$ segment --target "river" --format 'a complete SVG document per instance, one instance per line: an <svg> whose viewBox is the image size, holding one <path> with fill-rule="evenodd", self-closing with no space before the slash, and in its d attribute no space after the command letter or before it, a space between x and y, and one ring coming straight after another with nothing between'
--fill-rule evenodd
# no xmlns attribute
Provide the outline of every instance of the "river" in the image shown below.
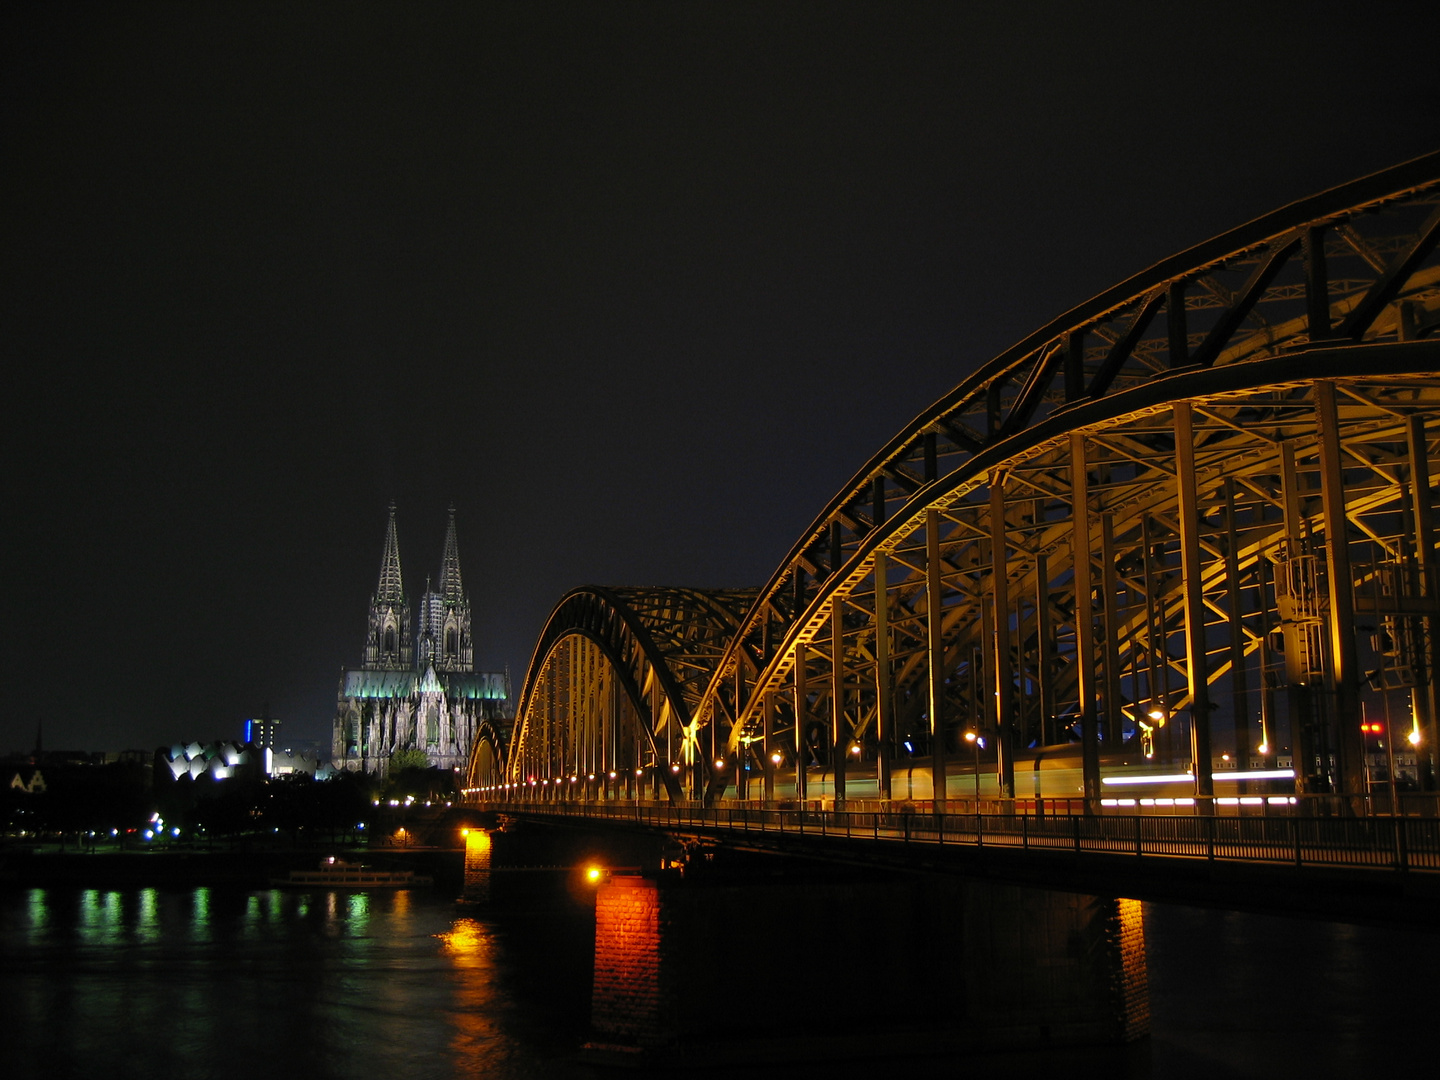
<svg viewBox="0 0 1440 1080"><path fill-rule="evenodd" d="M586 1035L590 923L584 911L560 906L480 913L462 910L436 892L343 893L205 888L159 889L12 888L0 891L0 1015L3 1019L2 1073L10 1080L73 1077L222 1080L276 1075L397 1080L588 1078L606 1074L574 1059ZM1154 1035L1135 1047L986 1056L977 1060L854 1060L806 1067L754 1061L747 1072L773 1076L872 1077L911 1065L932 1075L1032 1076L1053 1070L1131 1078L1360 1076L1401 1069L1432 1076L1436 1057L1429 1021L1440 962L1440 935L1152 905L1146 908ZM862 1024L864 987L845 989Z"/></svg>

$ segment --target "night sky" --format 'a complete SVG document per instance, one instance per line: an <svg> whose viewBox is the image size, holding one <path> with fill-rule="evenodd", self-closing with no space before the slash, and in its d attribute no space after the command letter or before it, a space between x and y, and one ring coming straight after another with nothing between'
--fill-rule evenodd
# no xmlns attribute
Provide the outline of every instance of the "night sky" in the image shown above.
<svg viewBox="0 0 1440 1080"><path fill-rule="evenodd" d="M233 736L268 703L290 740L328 740L340 667L357 663L392 497L411 597L439 570L447 503L454 500L480 667L510 669L517 691L542 622L563 592L580 584L760 585L829 497L888 438L975 367L1052 317L1146 265L1287 202L1440 147L1440 4L1151 3L799 4L774 3L46 5L9 6L0 34L3 158L4 564L8 587L0 751L30 749L41 720L46 748L120 749Z"/></svg>

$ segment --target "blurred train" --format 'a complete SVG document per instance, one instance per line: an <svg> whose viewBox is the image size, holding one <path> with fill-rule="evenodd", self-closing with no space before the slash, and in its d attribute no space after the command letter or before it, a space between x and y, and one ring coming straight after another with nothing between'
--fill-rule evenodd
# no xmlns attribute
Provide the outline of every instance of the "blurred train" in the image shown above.
<svg viewBox="0 0 1440 1080"><path fill-rule="evenodd" d="M1195 779L1185 768L1148 761L1140 753L1111 751L1100 754L1102 806L1128 809L1155 808L1159 813L1174 807L1184 812L1195 804ZM1084 797L1080 747L1066 745L1017 750L1014 770L1015 798L1064 803ZM1212 763L1216 804L1255 807L1295 804L1295 776L1288 758L1280 758L1272 768L1254 767L1223 756ZM945 796L948 800L993 799L1000 795L995 759L962 754L947 758ZM891 798L898 800L930 800L934 795L929 758L903 756L892 764ZM852 762L846 770L845 785L847 801L873 799L879 796L875 762ZM827 801L835 797L833 771L813 766L806 772L806 798ZM794 770L782 768L775 776L774 798L785 801L795 797ZM758 769L750 773L744 789L748 798L758 798L762 783ZM733 785L724 792L725 799L742 797Z"/></svg>

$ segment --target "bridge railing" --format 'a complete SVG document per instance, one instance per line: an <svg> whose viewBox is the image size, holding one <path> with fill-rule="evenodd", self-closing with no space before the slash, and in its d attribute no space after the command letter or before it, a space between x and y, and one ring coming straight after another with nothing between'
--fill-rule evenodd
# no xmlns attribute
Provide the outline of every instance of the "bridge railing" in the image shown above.
<svg viewBox="0 0 1440 1080"><path fill-rule="evenodd" d="M1270 863L1296 866L1361 867L1407 871L1440 871L1440 819L1413 817L1273 817L1121 815L1047 815L978 812L933 814L909 809L848 809L842 810L680 806L663 803L617 802L489 803L488 808L504 813L627 821L652 827L734 833L766 833L914 845L963 845L1024 850Z"/></svg>
<svg viewBox="0 0 1440 1080"><path fill-rule="evenodd" d="M1240 817L1386 818L1393 816L1440 819L1440 792L1403 792L1396 797L1393 813L1389 796L1383 793L1364 795L1335 794L1265 795L1214 798L1209 811L1215 816ZM1092 816L1083 797L1010 798L984 797L950 797L945 804L948 813L1046 817ZM1100 815L1130 818L1137 815L1167 817L1209 816L1195 799L1120 798L1101 799ZM831 812L837 809L833 797L811 799L725 800L715 808L757 812L765 810ZM934 811L931 799L887 800L853 798L845 800L841 809L853 813L913 813L931 815ZM578 799L560 800L562 805L601 806L609 805L632 806L633 800L594 793ZM641 805L668 805L642 799Z"/></svg>

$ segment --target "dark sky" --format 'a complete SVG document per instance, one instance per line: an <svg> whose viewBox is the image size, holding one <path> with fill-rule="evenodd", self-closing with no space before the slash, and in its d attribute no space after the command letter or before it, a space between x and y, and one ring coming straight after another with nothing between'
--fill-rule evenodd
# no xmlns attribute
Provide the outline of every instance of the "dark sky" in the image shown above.
<svg viewBox="0 0 1440 1080"><path fill-rule="evenodd" d="M1439 4L1149 3L368 4L11 6L0 30L3 183L4 565L8 580L0 750L28 749L43 718L45 746L109 749L232 736L268 702L292 739L328 739L340 666L357 662L390 499L397 501L402 560L412 595L438 570L447 502L454 500L482 667L509 666L517 687L553 602L577 584L760 585L824 502L889 437L976 366L1074 303L1170 254L1294 199L1440 147Z"/></svg>

